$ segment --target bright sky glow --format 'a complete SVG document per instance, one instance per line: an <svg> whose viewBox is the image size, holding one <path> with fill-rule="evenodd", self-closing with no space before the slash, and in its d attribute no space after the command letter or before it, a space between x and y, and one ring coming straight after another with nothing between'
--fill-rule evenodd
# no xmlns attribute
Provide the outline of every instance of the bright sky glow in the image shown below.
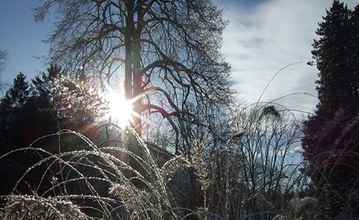
<svg viewBox="0 0 359 220"><path fill-rule="evenodd" d="M129 100L128 100L120 93L116 91L112 90L110 90L106 96L107 101L108 99L109 105L109 115L113 121L114 123L118 124L121 128L125 128L129 126L131 121L133 117L133 103Z"/></svg>

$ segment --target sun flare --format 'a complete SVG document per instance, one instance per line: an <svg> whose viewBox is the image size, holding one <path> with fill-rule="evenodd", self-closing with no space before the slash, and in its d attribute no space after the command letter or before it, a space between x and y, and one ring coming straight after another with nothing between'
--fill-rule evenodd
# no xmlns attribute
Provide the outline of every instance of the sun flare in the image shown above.
<svg viewBox="0 0 359 220"><path fill-rule="evenodd" d="M109 110L109 115L114 122L120 126L122 128L129 126L133 116L133 109L132 102L120 94L113 91L112 91L108 94Z"/></svg>

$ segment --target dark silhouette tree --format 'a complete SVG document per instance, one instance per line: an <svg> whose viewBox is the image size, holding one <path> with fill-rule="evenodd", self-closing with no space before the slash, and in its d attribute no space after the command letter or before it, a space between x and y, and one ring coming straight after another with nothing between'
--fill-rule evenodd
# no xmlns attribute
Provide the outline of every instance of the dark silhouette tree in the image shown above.
<svg viewBox="0 0 359 220"><path fill-rule="evenodd" d="M351 59L352 63L351 65L353 69L353 76L354 78L352 87L354 88L354 96L358 97L359 95L359 40L358 42L359 36L359 5L357 5L354 9L352 13L351 20L351 26L352 24L351 31L351 49L353 52L351 55Z"/></svg>
<svg viewBox="0 0 359 220"><path fill-rule="evenodd" d="M26 80L25 75L21 73L17 75L12 86L8 90L0 103L0 118L2 123L1 134L4 148L3 153L6 152L15 146L20 147L25 147L32 143L35 139L45 135L54 133L61 129L70 129L86 133L88 132L88 126L92 126L97 117L101 117L106 107L100 96L88 81L86 77L79 79L71 79L64 77L60 67L55 65L51 65L46 72L42 73L32 80L31 89L29 84Z"/></svg>
<svg viewBox="0 0 359 220"><path fill-rule="evenodd" d="M358 28L358 9L351 11L345 4L335 0L320 24L316 33L320 37L314 41L312 54L319 71L319 79L317 82L317 89L319 97L319 102L315 114L308 119L304 124L304 137L302 141L305 159L309 162L310 170L310 175L323 203L329 207L329 215L336 215L341 209L348 208L354 208L359 211L358 207L353 205L359 201L358 191L352 189L357 188L358 172L359 165L358 160L358 154L359 150L357 134L358 130L359 97L358 93L359 89L358 66Z"/></svg>
<svg viewBox="0 0 359 220"><path fill-rule="evenodd" d="M351 38L347 35L352 31L351 19L350 21L351 12L344 3L336 0L333 3L332 7L327 11L327 15L323 18L323 22L319 24L319 28L316 32L320 39L314 41L312 53L317 65L318 70L320 71L317 89L319 94L319 98L320 102L318 107L320 114L325 115L330 118L339 107L345 109L351 106L355 98L355 95L358 88L354 86L355 79L351 67L351 59L353 52L351 45Z"/></svg>
<svg viewBox="0 0 359 220"><path fill-rule="evenodd" d="M34 92L33 90L34 95L41 97L45 97L49 99L51 99L51 95L53 95L55 87L56 87L56 80L60 78L62 73L61 74L61 69L59 66L55 65L50 65L46 72L41 73L40 75L36 77L32 80L32 84L34 85Z"/></svg>
<svg viewBox="0 0 359 220"><path fill-rule="evenodd" d="M221 12L208 0L189 1L185 0L168 1L156 0L143 0L135 1L131 0L77 1L51 1L47 0L37 11L36 18L40 20L45 17L50 8L57 7L63 16L50 40L52 44L52 59L62 64L66 69L76 71L80 68L89 74L99 74L103 81L110 80L115 70L124 70L124 86L125 94L128 99L135 99L134 110L140 116L144 113L157 114L167 119L175 132L178 140L179 135L185 136L188 130L183 122L188 121L196 122L196 115L192 112L193 106L213 104L218 105L229 102L230 96L228 77L229 66L223 59L219 52L221 44L221 35L225 25ZM136 117L133 123L138 132L142 134L142 122L140 117Z"/></svg>
<svg viewBox="0 0 359 220"><path fill-rule="evenodd" d="M29 145L32 141L41 136L49 133L57 131L56 120L56 115L50 114L49 108L49 104L46 99L41 99L38 97L31 94L34 90L26 80L25 74L19 73L14 80L12 87L10 87L1 101L0 106L1 113L0 114L0 118L2 122L2 127L1 138L3 142L1 152L5 153L17 147L24 147Z"/></svg>
<svg viewBox="0 0 359 220"><path fill-rule="evenodd" d="M15 115L19 113L24 106L29 97L30 93L30 87L28 83L24 74L20 73L16 76L13 82L13 86L7 91L5 95L1 101L0 109L1 113L1 120L2 124L1 133L3 147L5 147L14 144L8 141L12 139L11 137L13 134L11 131L16 124L16 119Z"/></svg>
<svg viewBox="0 0 359 220"><path fill-rule="evenodd" d="M23 145L27 138L26 137L33 131L25 127L30 125L27 122L32 119L27 117L27 103L30 97L30 86L26 79L25 74L19 73L14 80L12 86L10 87L1 101L0 106L0 115L1 127L0 136L1 144L0 155L6 153L19 147L25 147ZM7 180L3 181L0 185L1 194L9 193L11 189L10 182L13 183L20 177L21 173L25 170L25 166L30 165L33 158L25 156L27 155L23 153L15 157L9 157L0 161L0 175Z"/></svg>
<svg viewBox="0 0 359 220"><path fill-rule="evenodd" d="M9 100L5 102L8 102L12 108L21 108L26 102L29 96L30 92L30 87L28 83L24 74L23 73L19 73L14 80L13 85L13 87L8 90L4 98Z"/></svg>
<svg viewBox="0 0 359 220"><path fill-rule="evenodd" d="M34 87L33 95L38 100L43 103L44 108L56 118L58 129L70 129L81 132L87 133L84 129L89 126L94 126L95 120L103 116L106 111L106 103L100 96L96 87L91 83L90 78L82 74L77 77L68 78L58 65L51 65L46 72L41 74L32 80L32 83Z"/></svg>
<svg viewBox="0 0 359 220"><path fill-rule="evenodd" d="M51 65L46 72L42 73L33 79L30 85L26 80L25 75L21 73L16 76L12 85L8 90L3 98L0 102L0 121L1 125L0 132L0 155L4 154L17 149L27 147L37 139L45 135L54 134L61 129L69 129L83 133L95 141L100 141L98 136L99 130L94 124L95 119L100 113L103 107L99 95L91 93L90 85L85 77L78 79L69 79L63 76L63 73L59 67L55 65ZM30 167L41 159L41 154L31 153L20 151L0 160L0 175L7 179L0 184L0 194L9 194L15 183L25 170ZM40 147L49 152L54 153L60 151L62 152L72 150L75 145L77 149L83 149L87 147L86 143L79 139L63 136L61 142L62 146L60 150L57 137L42 139L36 142L35 147ZM30 179L27 179L29 186L38 182L47 166L45 166L30 174ZM30 189L25 186L21 193L28 193Z"/></svg>

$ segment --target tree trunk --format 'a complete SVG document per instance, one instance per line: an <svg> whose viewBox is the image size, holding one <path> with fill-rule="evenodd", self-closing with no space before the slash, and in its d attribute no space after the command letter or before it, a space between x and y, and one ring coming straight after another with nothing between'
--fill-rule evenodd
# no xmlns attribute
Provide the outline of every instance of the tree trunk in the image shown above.
<svg viewBox="0 0 359 220"><path fill-rule="evenodd" d="M128 8L128 14L126 20L125 51L126 51L125 72L125 83L124 81L125 89L125 95L127 99L131 100L135 100L133 104L133 108L134 114L132 122L135 130L141 137L142 131L142 125L141 114L142 98L140 98L143 91L142 83L143 79L143 75L141 72L141 53L140 36L141 32L135 24L135 18L140 16L135 16L135 9L133 1L129 1L125 4Z"/></svg>

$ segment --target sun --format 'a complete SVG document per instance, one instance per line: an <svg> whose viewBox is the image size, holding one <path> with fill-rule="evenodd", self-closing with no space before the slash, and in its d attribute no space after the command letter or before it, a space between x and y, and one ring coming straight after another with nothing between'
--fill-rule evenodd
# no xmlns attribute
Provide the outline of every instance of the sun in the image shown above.
<svg viewBox="0 0 359 220"><path fill-rule="evenodd" d="M111 90L107 96L109 105L109 115L114 122L114 123L118 124L121 128L125 128L129 126L133 117L133 103L129 100L128 100L123 96L121 94Z"/></svg>

